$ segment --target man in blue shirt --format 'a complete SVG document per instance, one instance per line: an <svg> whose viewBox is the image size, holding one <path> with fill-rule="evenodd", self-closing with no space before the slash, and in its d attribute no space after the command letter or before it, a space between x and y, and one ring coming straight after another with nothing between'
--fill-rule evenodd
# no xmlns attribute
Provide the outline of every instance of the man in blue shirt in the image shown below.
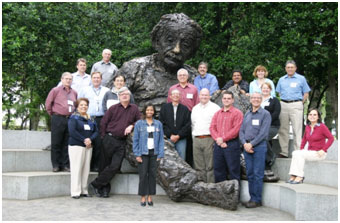
<svg viewBox="0 0 340 223"><path fill-rule="evenodd" d="M248 111L244 117L242 125L239 134L239 138L244 148L244 156L246 164L246 172L248 180L248 185L250 197L250 200L244 204L248 208L253 208L261 206L263 181L265 165L265 161L267 149L267 145L266 140L268 136L269 130L271 123L271 116L269 112L261 107L262 97L260 93L256 92L251 95L250 100L252 107L251 111Z"/></svg>
<svg viewBox="0 0 340 223"><path fill-rule="evenodd" d="M279 79L276 89L280 96L281 102L280 101L281 106L280 121L281 125L278 133L279 135L279 141L281 149L280 158L286 158L290 155L288 154L289 138L289 131L290 125L290 121L293 129L294 143L294 150L298 150L300 147L302 137L303 119L304 102L308 99L310 88L307 83L305 77L295 72L297 68L295 61L291 60L287 60L285 69L287 74Z"/></svg>
<svg viewBox="0 0 340 223"><path fill-rule="evenodd" d="M198 67L198 71L200 75L197 76L194 80L194 84L197 88L198 90L198 94L203 88L207 88L209 91L211 96L215 91L219 90L218 82L216 78L213 74L207 73L208 69L208 64L205 62L200 62L199 66Z"/></svg>
<svg viewBox="0 0 340 223"><path fill-rule="evenodd" d="M99 132L100 130L100 124L101 120L104 115L104 111L103 108L102 103L105 93L109 91L108 87L101 86L102 76L103 75L99 72L92 72L91 77L92 85L81 89L81 90L78 95L78 98L86 98L90 101L88 111L87 113L96 121ZM101 139L99 134L94 141L93 148L93 153L91 161L91 171L93 171L98 172L99 168L99 163L101 147Z"/></svg>

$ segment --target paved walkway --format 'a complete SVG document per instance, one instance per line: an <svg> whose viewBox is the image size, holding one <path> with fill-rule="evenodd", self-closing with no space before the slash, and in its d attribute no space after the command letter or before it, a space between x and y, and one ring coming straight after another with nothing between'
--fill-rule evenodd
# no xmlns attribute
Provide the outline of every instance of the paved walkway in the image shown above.
<svg viewBox="0 0 340 223"><path fill-rule="evenodd" d="M2 199L2 221L78 221L137 221L141 220L148 221L184 221L188 220L197 221L257 221L261 220L272 221L291 221L295 218L287 213L274 209L266 207L262 207L253 209L248 209L239 204L238 211L230 211L215 207L189 202L174 202L166 196L158 195L153 197L154 207L142 207L139 205L140 197L136 195L114 195L107 199L94 197L90 198L81 198L77 200L67 197L60 197L23 201Z"/></svg>

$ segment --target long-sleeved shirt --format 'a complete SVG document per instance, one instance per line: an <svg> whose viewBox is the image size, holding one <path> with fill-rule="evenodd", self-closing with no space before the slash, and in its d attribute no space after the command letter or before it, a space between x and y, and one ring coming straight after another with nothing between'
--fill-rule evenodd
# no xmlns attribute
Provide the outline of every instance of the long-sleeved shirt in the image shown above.
<svg viewBox="0 0 340 223"><path fill-rule="evenodd" d="M333 136L327 127L327 126L322 123L318 124L320 125L315 125L314 128L313 132L311 134L311 129L310 124L306 126L304 135L301 144L300 149L304 149L306 142L308 142L308 150L313 150L315 151L324 150L326 153L328 149L332 144L334 140ZM327 138L327 142L326 144L326 140Z"/></svg>
<svg viewBox="0 0 340 223"><path fill-rule="evenodd" d="M79 113L75 113L70 117L68 121L69 139L69 145L76 145L85 147L84 141L86 138L90 138L92 142L94 141L98 134L98 130L96 122L93 120L82 117Z"/></svg>
<svg viewBox="0 0 340 223"><path fill-rule="evenodd" d="M256 146L264 140L266 140L268 136L269 130L271 123L271 117L270 113L266 110L260 107L257 111L253 112L252 110L247 112L245 116L239 133L239 137L242 144L243 145L248 142L254 147Z"/></svg>
<svg viewBox="0 0 340 223"><path fill-rule="evenodd" d="M210 124L210 129L211 137L215 140L220 137L224 139L222 140L225 142L229 141L238 137L243 118L243 113L239 110L237 109L232 106L226 111L225 112L223 107L218 111L215 114L212 119L211 126Z"/></svg>
<svg viewBox="0 0 340 223"><path fill-rule="evenodd" d="M207 88L209 91L211 96L216 90L218 90L219 89L218 82L215 76L209 73L205 73L207 74L203 77L200 75L196 76L194 80L194 84L197 88L198 90L198 94L203 88Z"/></svg>
<svg viewBox="0 0 340 223"><path fill-rule="evenodd" d="M194 136L211 135L210 132L210 127L212 119L215 113L220 110L220 107L216 104L210 101L208 101L205 105L201 103L195 105L192 111L191 116L192 135Z"/></svg>
<svg viewBox="0 0 340 223"><path fill-rule="evenodd" d="M178 83L170 87L168 94L167 102L172 102L171 97L170 99L171 92L175 89L179 90L180 94L180 103L184 105L191 111L194 106L199 103L199 100L197 88L192 84L188 83L187 84L184 88Z"/></svg>
<svg viewBox="0 0 340 223"><path fill-rule="evenodd" d="M102 116L104 115L104 111L102 105L102 103L105 93L109 91L108 87L100 86L97 88L92 87L94 86L88 86L84 88L79 92L78 93L78 98L84 97L88 99L89 101L89 105L88 112L87 112L91 117L94 116Z"/></svg>
<svg viewBox="0 0 340 223"><path fill-rule="evenodd" d="M58 87L55 87L50 91L46 100L45 105L47 111L49 115L55 114L68 116L72 114L75 109L75 104L77 97L77 92L75 91L71 88L68 90L62 85Z"/></svg>
<svg viewBox="0 0 340 223"><path fill-rule="evenodd" d="M271 126L280 126L280 121L279 116L281 111L281 107L280 102L276 97L272 97L272 96L262 101L261 106L263 108L268 111L271 115L272 120L271 122Z"/></svg>
<svg viewBox="0 0 340 223"><path fill-rule="evenodd" d="M123 138L127 137L124 134L125 130L129 125L133 125L140 119L141 115L139 111L137 106L134 104L129 104L125 109L124 106L120 103L115 105L110 107L110 108L105 114L101 121L101 125L100 129L101 133L101 136L103 136L107 133L111 133L112 135L118 137Z"/></svg>
<svg viewBox="0 0 340 223"><path fill-rule="evenodd" d="M112 86L108 86L111 82L112 81L115 74L118 70L117 66L111 62L105 63L102 59L102 61L97 62L93 65L91 70L91 74L96 71L97 71L101 72L102 76L102 80L101 85L103 86L110 87Z"/></svg>
<svg viewBox="0 0 340 223"><path fill-rule="evenodd" d="M105 113L111 106L119 103L120 102L119 99L118 91L114 86L113 89L106 92L103 98L102 103L102 108L104 112ZM135 104L133 95L131 93L130 98L130 103Z"/></svg>
<svg viewBox="0 0 340 223"><path fill-rule="evenodd" d="M247 94L249 91L249 86L248 82L247 82L243 80L241 80L241 82L239 84L240 88L246 92ZM229 80L221 90L227 90L234 85L234 81L232 80L230 80L230 82Z"/></svg>

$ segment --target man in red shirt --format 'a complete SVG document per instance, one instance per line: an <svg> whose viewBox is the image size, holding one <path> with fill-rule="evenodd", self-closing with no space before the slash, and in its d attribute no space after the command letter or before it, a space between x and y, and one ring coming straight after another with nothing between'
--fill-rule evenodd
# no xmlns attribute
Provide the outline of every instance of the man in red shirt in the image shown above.
<svg viewBox="0 0 340 223"><path fill-rule="evenodd" d="M53 168L53 172L57 172L61 170L70 171L69 167L68 146L68 118L73 112L75 108L75 104L77 97L77 93L71 88L72 80L72 74L68 72L64 72L62 75L61 80L62 85L54 88L50 91L46 100L45 105L46 109L48 113L51 117L51 159Z"/></svg>
<svg viewBox="0 0 340 223"><path fill-rule="evenodd" d="M222 98L223 108L222 108L214 114L210 127L211 137L215 140L213 157L215 182L217 183L223 181L227 179L227 169L230 176L230 180L235 179L240 181L240 153L241 155L240 145L238 137L239 131L242 124L243 118L243 113L239 110L233 107L234 98L232 92L228 91L225 91Z"/></svg>

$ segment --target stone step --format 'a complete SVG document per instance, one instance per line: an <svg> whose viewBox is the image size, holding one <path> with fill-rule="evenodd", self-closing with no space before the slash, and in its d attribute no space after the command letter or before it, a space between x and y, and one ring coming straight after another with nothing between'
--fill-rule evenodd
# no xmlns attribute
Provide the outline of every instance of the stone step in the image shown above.
<svg viewBox="0 0 340 223"><path fill-rule="evenodd" d="M51 132L45 131L40 131L18 130L2 130L2 149L43 149L51 145Z"/></svg>
<svg viewBox="0 0 340 223"><path fill-rule="evenodd" d="M8 199L27 200L51 197L64 196L70 196L70 173L66 172L59 172L55 173L51 172L45 172L23 172L3 173L2 178L2 198ZM111 180L111 194L138 194L138 188L139 178L138 174L118 174ZM157 184L156 189L158 195L166 195L165 191ZM89 178L88 182L94 180L98 173L91 172Z"/></svg>
<svg viewBox="0 0 340 223"><path fill-rule="evenodd" d="M313 221L324 220L338 221L338 190L335 188L317 185L303 183L303 184L294 185L286 183L282 180L277 183L264 183L262 198L262 204L265 206L281 210L289 213L295 216L295 220ZM241 202L247 202L250 198L248 191L248 181L241 181Z"/></svg>
<svg viewBox="0 0 340 223"><path fill-rule="evenodd" d="M313 184L327 186L331 187L338 188L338 161L323 160L321 161L306 161L304 170L305 178L304 182L309 184ZM289 171L291 162L291 158L276 158L274 166L273 164L272 170L279 176L281 180L286 181L289 179Z"/></svg>
<svg viewBox="0 0 340 223"><path fill-rule="evenodd" d="M2 166L2 172L22 172L43 171L52 171L51 156L51 152L46 150L38 149L3 149L2 152L3 159ZM126 159L124 159L121 168L121 172L126 173L137 173L138 169L131 166Z"/></svg>

